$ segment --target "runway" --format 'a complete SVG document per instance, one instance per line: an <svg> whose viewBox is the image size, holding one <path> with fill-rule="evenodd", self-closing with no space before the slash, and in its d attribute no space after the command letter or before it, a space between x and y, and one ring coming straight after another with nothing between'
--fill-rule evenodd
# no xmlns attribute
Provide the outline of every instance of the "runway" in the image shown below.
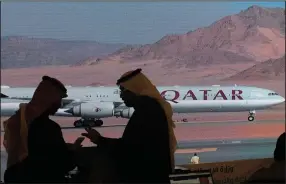
<svg viewBox="0 0 286 184"><path fill-rule="evenodd" d="M198 121L180 122L175 122L176 126L190 126L194 127L203 126L233 126L242 125L261 124L270 124L268 123L275 124L285 124L285 119L270 119L268 120L256 120L252 122L246 121L248 120L243 121L239 120L218 121ZM107 123L102 126L98 127L93 127L97 129L105 128L120 127L124 128L127 125L125 124L114 124L108 125L108 123ZM72 126L73 122L72 121L70 125L66 124L63 126L60 127L64 130L75 129L82 129L85 127L76 127ZM4 132L2 128L0 132Z"/></svg>
<svg viewBox="0 0 286 184"><path fill-rule="evenodd" d="M269 119L271 120L257 120L252 122L246 121L236 120L221 122L223 121L214 121L196 122L176 122L176 126L194 126L192 127L201 126L232 126L241 125L260 124L270 124L268 123L277 124L281 124L281 123L285 124L285 119L281 119L277 120L278 119L273 120ZM104 125L100 127L93 127L96 128L101 128L120 127L124 127L127 125L125 124L115 124L111 125ZM62 126L62 129L82 129L84 128L79 128L67 126Z"/></svg>
<svg viewBox="0 0 286 184"><path fill-rule="evenodd" d="M197 148L197 153L200 158L200 162L203 163L215 162L228 161L246 159L262 158L266 158L273 157L273 152L275 148L276 142L276 138L267 138L263 139L245 139L223 140L203 141L197 142L199 141L193 142L180 142L179 148L184 149L193 148ZM176 165L179 165L188 163L195 150L191 149L191 153L182 153L176 154ZM210 151L204 151L202 150L208 148L216 148L214 149L210 149Z"/></svg>
<svg viewBox="0 0 286 184"><path fill-rule="evenodd" d="M229 126L237 125L241 125L258 124L276 123L285 123L285 119L275 119L275 120L270 119L268 120L256 120L251 122L246 120L245 121L237 120L219 121L214 121L196 122L180 122L176 123L176 125L180 125L185 126L183 125L192 126L202 126L200 125L207 126L226 126L231 125Z"/></svg>
<svg viewBox="0 0 286 184"><path fill-rule="evenodd" d="M178 146L180 150L182 149L184 153L175 153L175 159L176 165L185 164L189 162L189 157L191 157L195 151L197 152L201 163L226 161L246 159L262 158L266 158L273 157L273 153L275 146L276 142L276 138L263 138L259 139L244 139L222 140L195 141L181 141ZM3 180L3 175L5 170L7 157L6 153L3 151L1 151L1 180Z"/></svg>

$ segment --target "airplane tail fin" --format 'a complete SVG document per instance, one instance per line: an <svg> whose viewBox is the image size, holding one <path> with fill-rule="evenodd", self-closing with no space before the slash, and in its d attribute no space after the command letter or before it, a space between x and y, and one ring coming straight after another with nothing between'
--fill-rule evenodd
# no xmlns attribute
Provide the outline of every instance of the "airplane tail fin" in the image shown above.
<svg viewBox="0 0 286 184"><path fill-rule="evenodd" d="M8 98L8 96L2 93L1 94L1 98Z"/></svg>

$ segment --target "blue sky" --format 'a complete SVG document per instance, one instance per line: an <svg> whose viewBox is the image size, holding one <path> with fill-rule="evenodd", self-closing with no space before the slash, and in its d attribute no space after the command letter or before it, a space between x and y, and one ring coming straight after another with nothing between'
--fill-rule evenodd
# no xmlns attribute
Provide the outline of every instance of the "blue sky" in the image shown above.
<svg viewBox="0 0 286 184"><path fill-rule="evenodd" d="M116 3L112 2L107 3L99 2L76 2L72 3L56 2L45 3L29 2L21 3L17 2L11 3L2 3L1 4L2 19L1 23L2 29L1 36L16 35L61 39L66 40L91 40L108 43L117 43L140 44L152 43L158 40L167 34L178 33L184 33L197 28L207 26L217 20L227 15L236 13L253 5L257 5L265 7L285 7L285 2L120 2Z"/></svg>

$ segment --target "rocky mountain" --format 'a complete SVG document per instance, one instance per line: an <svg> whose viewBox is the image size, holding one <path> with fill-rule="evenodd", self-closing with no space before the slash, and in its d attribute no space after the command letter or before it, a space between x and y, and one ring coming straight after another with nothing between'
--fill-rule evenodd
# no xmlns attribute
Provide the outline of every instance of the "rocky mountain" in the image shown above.
<svg viewBox="0 0 286 184"><path fill-rule="evenodd" d="M284 79L285 77L285 54L283 57L276 59L270 59L268 60L255 65L232 76L225 79L223 80L259 80L272 79L270 80L277 79Z"/></svg>
<svg viewBox="0 0 286 184"><path fill-rule="evenodd" d="M257 6L252 6L237 14L224 17L207 27L200 28L181 35L175 34L165 36L155 43L136 47L129 47L123 48L105 58L107 60L118 60L122 62L129 62L151 60L161 60L166 66L192 67L200 65L221 64L241 63L259 61L264 61L271 58L279 58L285 54L285 9L279 8L265 8Z"/></svg>
<svg viewBox="0 0 286 184"><path fill-rule="evenodd" d="M9 68L13 68L34 67L48 65L72 65L87 58L94 57L101 57L114 52L119 49L126 45L120 44L108 44L100 43L93 41L65 41L53 39L35 38L26 37L20 36L9 36L7 37L1 37L1 69Z"/></svg>

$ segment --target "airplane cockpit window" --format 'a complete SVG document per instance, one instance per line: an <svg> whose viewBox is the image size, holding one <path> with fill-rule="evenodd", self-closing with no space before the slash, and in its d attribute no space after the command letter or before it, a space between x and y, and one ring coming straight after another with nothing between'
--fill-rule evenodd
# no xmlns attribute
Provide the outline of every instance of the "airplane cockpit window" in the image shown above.
<svg viewBox="0 0 286 184"><path fill-rule="evenodd" d="M268 96L277 96L279 94L277 93L268 93Z"/></svg>

